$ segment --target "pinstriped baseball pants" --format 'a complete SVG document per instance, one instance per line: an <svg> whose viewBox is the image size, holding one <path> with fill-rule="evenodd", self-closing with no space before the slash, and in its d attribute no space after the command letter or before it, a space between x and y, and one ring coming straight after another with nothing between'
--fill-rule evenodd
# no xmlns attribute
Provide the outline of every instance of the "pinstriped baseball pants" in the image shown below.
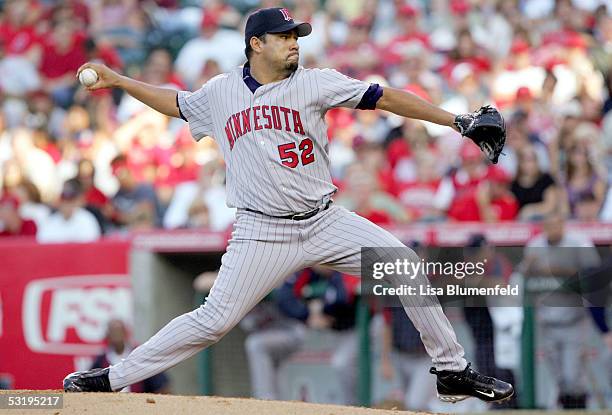
<svg viewBox="0 0 612 415"><path fill-rule="evenodd" d="M365 219L341 207L332 205L330 208L307 220L299 221L275 218L239 209L227 251L222 258L221 269L204 305L171 321L150 339L138 347L125 359L111 367L109 375L112 390L118 390L170 368L216 342L228 332L259 302L272 290L281 284L288 275L315 264L326 265L338 271L355 275L361 275L361 247L405 247L396 237ZM434 366L439 370L462 370L466 365L463 348L458 342L452 327L435 298L406 296L401 298L405 310L418 331ZM427 284L426 275L419 275L414 279L399 277L392 281L393 285L406 284ZM417 254L406 248L410 260L419 261ZM389 261L395 257L390 253Z"/></svg>

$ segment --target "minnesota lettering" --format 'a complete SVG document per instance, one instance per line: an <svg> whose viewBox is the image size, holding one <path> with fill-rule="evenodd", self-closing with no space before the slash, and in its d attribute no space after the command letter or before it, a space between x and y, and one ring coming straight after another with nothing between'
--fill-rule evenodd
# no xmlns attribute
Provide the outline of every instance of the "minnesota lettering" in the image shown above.
<svg viewBox="0 0 612 415"><path fill-rule="evenodd" d="M273 129L296 133L301 135L305 135L299 111L281 106L271 105L262 105L245 109L230 116L226 122L225 131L231 149L233 149L236 140L252 130Z"/></svg>

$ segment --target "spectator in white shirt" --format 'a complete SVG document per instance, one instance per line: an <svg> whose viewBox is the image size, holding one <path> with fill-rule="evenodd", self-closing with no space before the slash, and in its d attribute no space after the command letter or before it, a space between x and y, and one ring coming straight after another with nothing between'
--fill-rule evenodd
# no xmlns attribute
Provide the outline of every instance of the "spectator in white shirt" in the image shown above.
<svg viewBox="0 0 612 415"><path fill-rule="evenodd" d="M200 35L199 37L189 40L180 51L175 62L175 67L178 73L189 86L194 89L198 89L201 85L194 85L208 60L215 60L220 66L223 71L228 71L241 64L246 59L244 55L244 39L237 30L227 29L220 28L218 18L213 12L205 12L203 17Z"/></svg>
<svg viewBox="0 0 612 415"><path fill-rule="evenodd" d="M100 227L93 214L92 214L84 208L84 203L83 190L77 179L71 179L64 183L58 206L57 211L49 216L41 225L37 235L38 242L43 243L88 242L96 241L100 237L101 233Z"/></svg>

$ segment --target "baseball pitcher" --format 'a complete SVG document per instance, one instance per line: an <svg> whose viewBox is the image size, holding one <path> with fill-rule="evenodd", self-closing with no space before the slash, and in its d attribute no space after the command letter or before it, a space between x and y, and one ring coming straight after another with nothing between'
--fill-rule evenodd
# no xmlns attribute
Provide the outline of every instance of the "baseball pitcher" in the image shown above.
<svg viewBox="0 0 612 415"><path fill-rule="evenodd" d="M90 68L97 72L98 80L87 89L119 88L161 113L186 120L196 141L208 136L216 140L226 161L228 205L237 208L236 222L217 278L204 305L173 320L121 362L107 368L69 374L63 381L65 391L116 391L170 368L216 342L235 326L243 316L289 275L306 267L319 264L344 273L360 275L361 247L405 248L410 261L419 261L418 256L388 232L350 211L333 205L332 198L337 189L331 181L325 113L331 108L342 107L364 110L382 109L406 117L428 121L453 128L476 142L492 162L496 162L505 142L505 126L499 113L489 106L473 113L455 116L406 92L350 78L332 69L307 69L299 66L298 38L311 34L311 24L295 22L284 7L256 10L247 20L245 36L247 62L243 66L213 78L195 92L175 91L146 84L120 75L101 64L86 63L78 71ZM418 331L433 363L430 373L437 375L437 389L440 399L453 403L473 396L489 402L505 400L514 394L512 385L476 372L464 358L464 351L436 298L429 298L401 297L404 309ZM392 284L428 284L425 274L412 279L396 277Z"/></svg>

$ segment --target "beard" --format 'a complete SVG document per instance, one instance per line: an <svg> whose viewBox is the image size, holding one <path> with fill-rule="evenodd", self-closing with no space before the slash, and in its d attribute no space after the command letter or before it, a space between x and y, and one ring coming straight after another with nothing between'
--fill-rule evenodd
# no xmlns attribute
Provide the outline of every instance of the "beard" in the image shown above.
<svg viewBox="0 0 612 415"><path fill-rule="evenodd" d="M294 62L286 62L285 65L285 70L290 74L296 71L299 65L299 63L297 60Z"/></svg>

